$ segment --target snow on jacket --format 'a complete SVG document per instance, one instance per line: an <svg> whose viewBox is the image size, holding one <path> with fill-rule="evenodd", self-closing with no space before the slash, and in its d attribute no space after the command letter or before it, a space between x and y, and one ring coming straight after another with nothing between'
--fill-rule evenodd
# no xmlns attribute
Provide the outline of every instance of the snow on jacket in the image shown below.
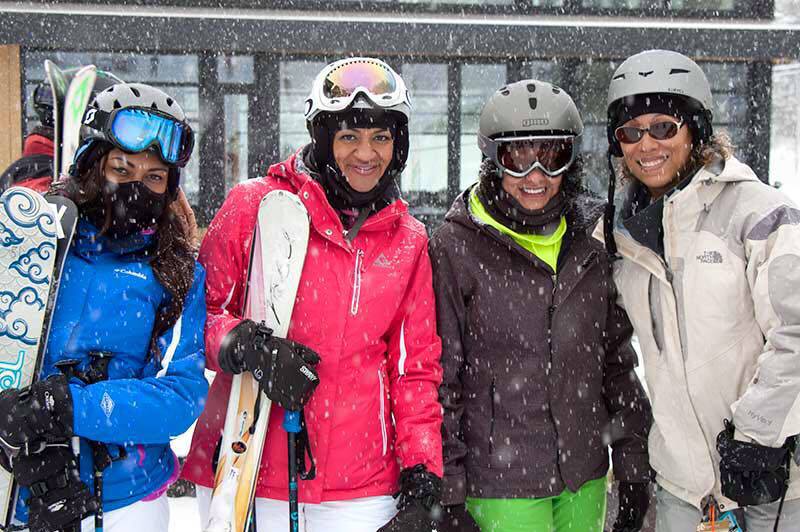
<svg viewBox="0 0 800 532"><path fill-rule="evenodd" d="M476 219L468 210L469 189L458 198L431 240L439 331L443 341L442 365L445 372L440 394L444 409L445 504L463 503L465 496L489 498L538 498L559 495L566 487L575 492L587 481L605 476L609 468L607 444L612 445L615 477L630 481L650 480L646 443L651 417L646 397L634 370L637 357L630 344L631 327L624 312L617 306L607 253L589 235L593 220L587 197L575 198L567 215L567 228L558 262L558 273L507 235Z"/></svg>
<svg viewBox="0 0 800 532"><path fill-rule="evenodd" d="M635 241L621 225L615 229L615 238L623 260L615 262L614 276L622 305L626 308L643 351L646 380L652 403L654 421L649 440L650 459L660 485L672 494L700 508L702 500L711 493L725 510L737 505L721 495L719 481L719 457L714 444L726 418L734 420L740 438L750 438L763 445L780 447L788 437L800 433L800 209L781 193L758 180L750 168L733 158L726 161L718 160L698 171L687 186L665 199L663 214L665 262L659 255ZM787 500L800 497L800 470L793 463ZM602 241L602 222L596 227L594 236Z"/></svg>
<svg viewBox="0 0 800 532"><path fill-rule="evenodd" d="M86 439L109 443L112 456L118 455L119 446L123 444L128 458L114 463L104 473L104 507L107 511L126 506L166 488L169 481L177 477L177 460L170 448L170 440L186 431L203 410L208 386L204 376L204 355L203 332L205 320L204 269L196 264L193 284L187 296L183 312L176 324L158 339L162 354L160 361L155 361L148 351L157 309L170 295L155 278L152 268L139 252L143 243L119 248L104 237L95 237L96 231L91 224L80 220L73 244L66 259L50 331L42 376L58 373L55 365L59 360L74 359L80 361L79 369L86 369L91 351L106 351L112 354L107 380L86 386L74 378L70 383L74 412L74 433L81 437L81 478L89 486L93 485L91 452Z"/></svg>
<svg viewBox="0 0 800 532"><path fill-rule="evenodd" d="M351 243L345 240L342 224L318 182L296 169L296 154L284 162L271 166L266 177L251 180L234 188L213 220L201 247L200 260L208 270L207 301L209 315L206 333L208 367L218 372L212 386L208 404L198 423L182 476L203 486L213 486L212 458L222 430L232 377L219 370L217 358L222 338L241 321L249 251L260 199L272 190L283 189L297 194L312 217L309 245L287 338L312 347L322 358L318 367L320 382L305 410L311 448L317 465L317 477L311 481L300 481L299 494L301 502L317 502L392 494L397 488L399 469L422 463L437 476L442 474L441 441L441 411L436 393L441 379L440 354L442 346L436 333L430 261L427 254L427 236L423 225L410 215L401 199L369 217ZM286 435L281 426L284 410L273 404L256 491L256 496L286 500L288 495Z"/></svg>

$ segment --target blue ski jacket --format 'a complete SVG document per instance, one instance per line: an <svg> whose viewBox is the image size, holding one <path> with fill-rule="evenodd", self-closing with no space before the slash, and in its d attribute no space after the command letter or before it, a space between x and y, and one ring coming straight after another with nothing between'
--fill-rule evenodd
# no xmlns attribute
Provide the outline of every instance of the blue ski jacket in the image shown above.
<svg viewBox="0 0 800 532"><path fill-rule="evenodd" d="M150 265L141 252L152 240L152 236L141 235L124 245L96 235L97 229L81 219L65 264L51 326L41 378L59 372L55 365L59 360L79 359L78 368L85 370L90 363L89 351L105 351L112 355L108 370L108 380L88 385L74 378L70 382L74 411L74 433L81 437L81 479L92 489L92 453L87 440L107 443L112 456L118 456L123 446L128 456L111 464L104 472L104 511L110 511L160 494L178 475L178 462L170 447L170 440L186 431L204 409L208 386L204 373L204 330L206 311L204 295L205 271L196 262L193 284L187 296L182 315L172 328L158 339L162 357L157 361L148 351L157 309L170 295L157 280Z"/></svg>

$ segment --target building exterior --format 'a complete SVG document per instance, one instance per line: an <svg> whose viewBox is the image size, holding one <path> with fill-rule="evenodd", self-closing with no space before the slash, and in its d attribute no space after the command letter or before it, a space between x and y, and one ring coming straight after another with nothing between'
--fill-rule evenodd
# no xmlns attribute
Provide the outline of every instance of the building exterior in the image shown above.
<svg viewBox="0 0 800 532"><path fill-rule="evenodd" d="M184 186L203 223L209 221L234 183L264 173L267 167L308 141L301 107L315 73L329 60L352 55L373 55L384 59L401 72L411 91L414 104L411 156L400 185L414 212L435 225L459 190L475 180L480 157L476 142L477 118L485 98L504 83L532 76L559 84L574 96L587 125L583 141L593 189L602 190L606 182L605 91L614 68L628 55L649 48L670 48L691 56L702 64L714 88L716 126L727 129L743 158L766 180L769 176L773 71L786 80L786 65L800 57L800 31L795 0L280 0L131 0L125 1L55 0L45 3L0 2L0 44L18 46L19 58L16 68L24 102L20 131L27 131L35 119L29 102L34 86L44 77L43 61L49 57L63 67L92 63L127 80L151 83L175 92L201 135Z"/></svg>

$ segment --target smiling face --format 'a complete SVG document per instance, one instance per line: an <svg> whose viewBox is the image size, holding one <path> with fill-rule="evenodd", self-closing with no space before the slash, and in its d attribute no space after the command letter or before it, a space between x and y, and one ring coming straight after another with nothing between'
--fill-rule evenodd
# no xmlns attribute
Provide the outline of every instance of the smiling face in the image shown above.
<svg viewBox="0 0 800 532"><path fill-rule="evenodd" d="M653 198L659 198L679 181L681 172L689 162L692 148L692 137L689 128L684 124L674 137L662 140L655 139L647 133L637 142L629 144L620 143L625 164L630 171L649 191ZM630 120L622 125L642 128L646 128L653 124L665 121L679 122L676 118L669 115L652 113L639 116Z"/></svg>
<svg viewBox="0 0 800 532"><path fill-rule="evenodd" d="M530 211L543 209L553 197L559 192L563 178L563 174L553 177L549 177L537 168L528 173L525 177L520 178L514 177L506 173L503 174L502 183L503 189L518 201L522 207Z"/></svg>
<svg viewBox="0 0 800 532"><path fill-rule="evenodd" d="M338 167L346 179L351 188L359 192L367 192L373 189L384 174L392 160L394 148L394 142L388 129L378 128L355 128L353 129L343 129L336 132L333 141L333 156Z"/></svg>
<svg viewBox="0 0 800 532"><path fill-rule="evenodd" d="M148 150L143 152L133 154L114 148L107 155L103 168L106 180L113 183L143 182L153 193L163 194L167 191L169 168L154 152Z"/></svg>

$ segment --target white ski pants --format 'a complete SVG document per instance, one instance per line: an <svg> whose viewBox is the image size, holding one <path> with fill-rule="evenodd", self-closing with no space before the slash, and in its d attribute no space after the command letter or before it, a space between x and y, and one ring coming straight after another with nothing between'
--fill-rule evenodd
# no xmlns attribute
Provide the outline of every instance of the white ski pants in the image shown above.
<svg viewBox="0 0 800 532"><path fill-rule="evenodd" d="M656 493L656 532L694 532L702 519L702 514L696 507L676 497L659 486ZM779 501L773 503L745 508L746 532L773 532ZM778 530L787 532L800 530L800 498L789 501L785 501L782 510Z"/></svg>
<svg viewBox="0 0 800 532"><path fill-rule="evenodd" d="M396 500L389 496L377 496L343 501L331 501L318 504L299 504L299 532L375 532L389 521L397 513ZM255 507L258 532L281 532L287 530L289 525L288 502L256 497ZM197 486L197 500L202 524L206 523L212 489Z"/></svg>
<svg viewBox="0 0 800 532"><path fill-rule="evenodd" d="M103 532L168 532L170 515L168 501L165 494L152 501L139 501L126 507L104 513ZM95 517L91 516L83 520L81 524L81 532L95 532Z"/></svg>

